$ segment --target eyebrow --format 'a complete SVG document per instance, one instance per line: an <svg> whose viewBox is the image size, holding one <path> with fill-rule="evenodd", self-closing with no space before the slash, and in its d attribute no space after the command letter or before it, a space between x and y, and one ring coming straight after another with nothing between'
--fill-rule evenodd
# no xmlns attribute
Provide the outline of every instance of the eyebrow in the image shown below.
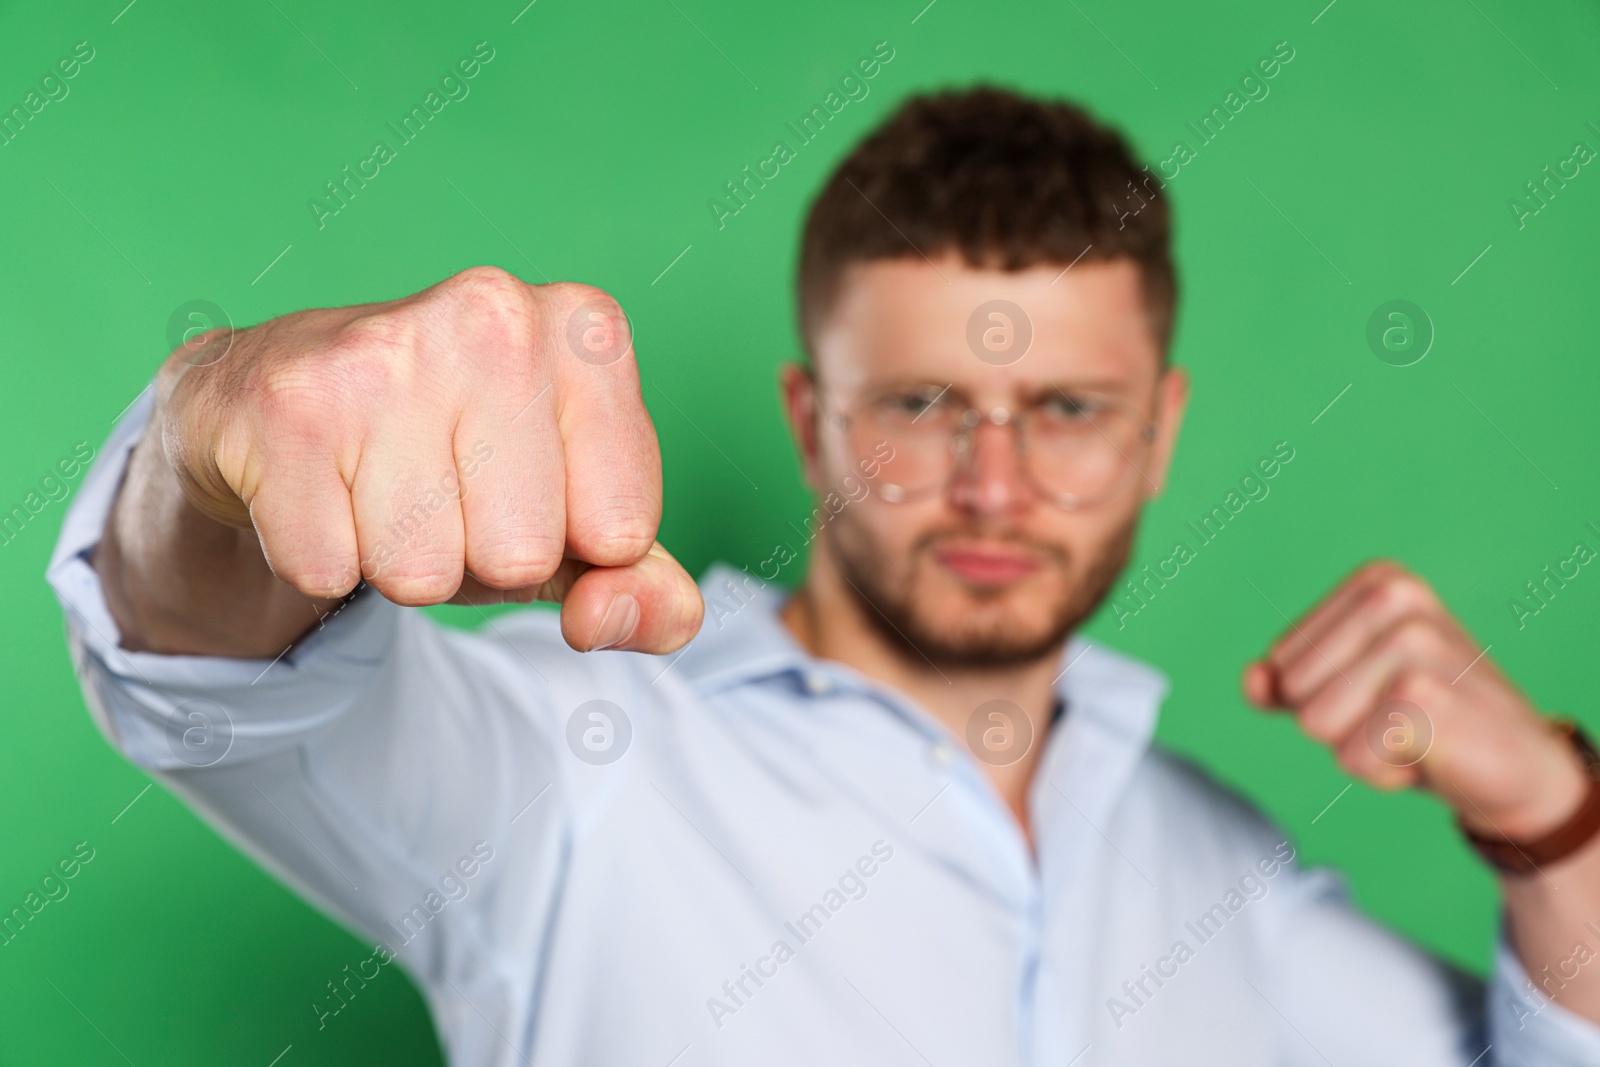
<svg viewBox="0 0 1600 1067"><path fill-rule="evenodd" d="M1129 383L1113 379L1082 379L1077 380L1055 380L1039 383L1020 383L1017 395L1023 404L1032 404L1058 396L1072 397L1087 395L1101 395L1125 400L1133 390ZM882 395L900 390L916 389L938 392L939 396L970 405L972 401L972 392L964 385L931 379L905 378L872 385L862 391L868 395Z"/></svg>
<svg viewBox="0 0 1600 1067"><path fill-rule="evenodd" d="M1087 379L1072 381L1053 381L1045 383L1038 388L1040 393L1057 391L1068 394L1075 392L1094 392L1118 394L1124 394L1132 390L1132 384L1126 381L1114 379Z"/></svg>
<svg viewBox="0 0 1600 1067"><path fill-rule="evenodd" d="M1105 378L1101 379L1068 379L1052 380L1039 383L1020 383L1019 388L1023 395L1035 397L1059 391L1070 394L1074 392L1100 392L1123 393L1133 388L1130 383L1116 379ZM969 397L972 391L965 386L932 377L923 378L909 375L864 384L862 392L877 392L900 389L929 389Z"/></svg>

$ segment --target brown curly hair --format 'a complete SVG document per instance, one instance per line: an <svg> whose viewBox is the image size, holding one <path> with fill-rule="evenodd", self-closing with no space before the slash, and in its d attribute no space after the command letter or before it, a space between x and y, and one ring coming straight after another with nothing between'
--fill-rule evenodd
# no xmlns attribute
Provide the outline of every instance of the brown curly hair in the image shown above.
<svg viewBox="0 0 1600 1067"><path fill-rule="evenodd" d="M1173 325L1178 286L1170 250L1171 217L1162 182L1135 158L1123 136L1071 102L1033 99L999 87L982 86L910 97L839 164L811 206L803 231L798 280L798 315L806 352L812 353L816 327L834 305L845 269L857 262L955 252L973 267L1015 271L1038 265L1131 259L1140 267L1149 325L1165 357Z"/></svg>

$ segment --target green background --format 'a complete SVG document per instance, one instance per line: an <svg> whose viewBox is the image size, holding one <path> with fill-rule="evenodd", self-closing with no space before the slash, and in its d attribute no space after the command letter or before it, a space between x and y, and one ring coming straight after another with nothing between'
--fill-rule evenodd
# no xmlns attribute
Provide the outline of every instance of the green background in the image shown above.
<svg viewBox="0 0 1600 1067"><path fill-rule="evenodd" d="M98 445L167 351L167 319L186 300L214 300L242 325L305 307L392 299L476 263L605 286L630 310L667 467L666 541L695 573L713 558L759 562L808 508L776 401L775 368L797 352L789 289L799 218L829 166L907 91L984 79L1078 98L1127 130L1147 158L1160 159L1281 40L1296 57L1173 182L1183 297L1174 357L1195 376L1195 397L1167 494L1147 515L1139 563L1156 559L1280 440L1296 448L1294 462L1121 633L1107 612L1093 633L1166 669L1174 683L1160 735L1252 796L1297 836L1304 857L1344 867L1363 906L1434 949L1481 968L1496 922L1493 887L1431 799L1355 787L1292 723L1250 712L1238 693L1237 670L1295 616L1362 559L1389 554L1421 571L1541 705L1600 722L1592 701L1599 576L1587 569L1521 630L1507 603L1578 540L1600 548L1593 414L1600 389L1592 343L1600 166L1587 166L1521 229L1507 201L1581 142L1600 148L1600 11L1573 0L1533 9L1502 0L1384 5L1362 0L1127 7L1098 0L1007 5L966 0L760 5L713 0L334 6L282 0L223 5L112 1L0 11L0 107L10 109L80 40L97 54L0 155L5 346L0 511L10 510L77 441ZM371 951L257 871L105 745L83 709L43 570L65 506L54 502L0 552L5 729L0 758L0 905L9 910L80 840L97 856L0 956L0 1064L436 1063L436 1043L417 994L394 969L319 1032L311 1005L331 976ZM707 202L882 40L896 51L870 88L720 231ZM482 40L497 51L470 87L320 231L307 203ZM1397 297L1422 305L1438 332L1427 358L1400 369L1377 359L1365 340L1369 314Z"/></svg>

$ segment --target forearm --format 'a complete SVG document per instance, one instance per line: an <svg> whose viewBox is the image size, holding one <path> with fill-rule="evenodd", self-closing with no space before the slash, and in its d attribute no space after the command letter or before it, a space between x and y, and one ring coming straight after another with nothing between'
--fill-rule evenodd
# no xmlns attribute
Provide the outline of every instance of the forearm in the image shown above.
<svg viewBox="0 0 1600 1067"><path fill-rule="evenodd" d="M1531 875L1504 877L1503 884L1509 939L1531 981L1541 993L1578 1015L1600 1023L1600 836L1572 855Z"/></svg>
<svg viewBox="0 0 1600 1067"><path fill-rule="evenodd" d="M123 648L158 653L250 657L276 657L340 602L308 598L271 574L254 528L229 526L205 516L190 503L162 449L159 406L131 455L127 473L92 562L101 581L109 611L120 629Z"/></svg>

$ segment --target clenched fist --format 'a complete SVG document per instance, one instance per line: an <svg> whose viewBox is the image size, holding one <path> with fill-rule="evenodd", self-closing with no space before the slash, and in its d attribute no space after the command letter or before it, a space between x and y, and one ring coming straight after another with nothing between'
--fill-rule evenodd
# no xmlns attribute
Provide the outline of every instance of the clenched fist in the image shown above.
<svg viewBox="0 0 1600 1067"><path fill-rule="evenodd" d="M1577 807L1586 789L1586 775L1576 754L1501 671L1423 580L1392 561L1364 565L1281 636L1261 660L1247 666L1242 681L1247 697L1259 706L1290 709L1308 735L1332 749L1345 770L1378 788L1393 789L1415 784L1428 788L1450 805L1465 826L1483 835L1530 840L1561 824Z"/></svg>
<svg viewBox="0 0 1600 1067"><path fill-rule="evenodd" d="M407 605L545 600L561 602L563 635L579 651L612 646L660 653L678 648L698 631L704 607L693 580L655 540L662 504L660 453L651 420L643 404L627 321L613 300L600 290L573 284L530 286L503 270L482 267L466 271L413 296L385 303L295 313L243 331L203 334L171 354L156 381L161 449L190 505L212 521L255 531L270 572L309 599L343 596L364 579L388 599Z"/></svg>

